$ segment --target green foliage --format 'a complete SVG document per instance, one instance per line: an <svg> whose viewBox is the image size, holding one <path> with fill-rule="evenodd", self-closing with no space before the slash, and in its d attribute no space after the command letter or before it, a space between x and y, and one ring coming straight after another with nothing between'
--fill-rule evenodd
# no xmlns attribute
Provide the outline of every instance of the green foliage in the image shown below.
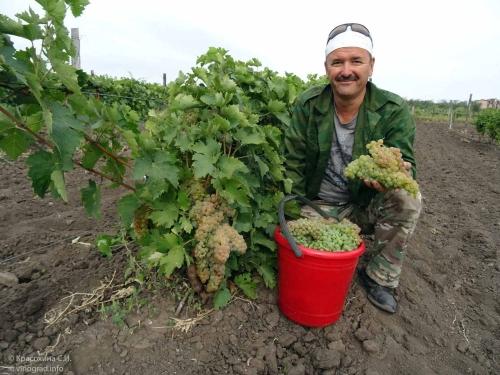
<svg viewBox="0 0 500 375"><path fill-rule="evenodd" d="M163 109L167 104L168 97L166 87L158 84L145 82L131 78L121 78L117 79L106 76L89 75L82 71L78 71L78 81L82 88L82 92L108 104L117 104L128 107L132 110L136 112L138 117L142 120L146 118L150 110L155 109Z"/></svg>
<svg viewBox="0 0 500 375"><path fill-rule="evenodd" d="M96 246L100 254L104 256L105 257L111 257L112 255L112 251L113 247L119 245L122 241L120 237L108 235L106 234L102 234L97 236L96 241Z"/></svg>
<svg viewBox="0 0 500 375"><path fill-rule="evenodd" d="M214 295L214 300L213 304L215 309L220 309L225 306L230 302L231 298L231 294L229 290L224 286L216 292L215 297Z"/></svg>
<svg viewBox="0 0 500 375"><path fill-rule="evenodd" d="M225 287L227 279L233 279L248 297L255 297L255 276L260 275L269 288L275 285L275 245L271 238L276 221L277 206L284 194L290 191L291 181L284 178L282 132L290 123L291 107L299 94L310 85L325 82L321 77L311 76L308 84L293 74L278 75L255 59L245 62L235 60L222 48L211 48L197 60L197 64L190 73L182 74L166 88L131 79L117 79L90 76L68 64L74 50L63 20L68 9L77 17L87 5L87 0L39 0L43 15L30 10L16 15L15 19L0 16L0 150L13 160L25 153L34 192L43 198L47 192L66 201L69 199L64 174L78 166L87 170L100 179L89 179L80 189L82 203L88 215L100 218L101 187L124 187L130 191L117 202L118 213L124 227L140 246L138 259L168 278L178 269L192 262L217 276L204 279L206 291L216 291L215 304L217 308L228 302L231 295ZM217 202L217 222L204 226L211 230L202 234L201 223L192 213L194 206L212 196ZM118 240L107 234L97 237L97 249L109 258ZM12 35L34 42L23 50L16 50L11 40ZM195 254L195 249L208 249L206 254Z"/></svg>
<svg viewBox="0 0 500 375"><path fill-rule="evenodd" d="M249 273L244 273L246 274L241 274L237 276L234 280L237 286L243 291L246 296L252 299L256 298L256 289L257 285L252 278L251 274Z"/></svg>
<svg viewBox="0 0 500 375"><path fill-rule="evenodd" d="M273 242L269 239L276 221L277 205L286 191L282 152L282 131L289 122L292 104L304 85L298 77L291 75L283 77L265 68L261 70L259 61L254 59L248 62L236 61L223 49L211 48L206 54L199 57L197 66L188 74L182 74L168 86L170 105L162 112L155 113L146 121L147 139L161 151L162 160L169 164L155 171L153 165L158 159L158 151L151 150L144 152L145 157L137 159L135 176L148 175L146 181L138 186L137 196L147 205L154 207L161 203L161 210L154 210L149 217L161 237L171 231L181 237L185 243L195 240L186 254L192 253L193 246L198 246L196 261L199 276L209 292L216 289L224 272L224 264L229 255L227 251L239 241L225 225L233 226L247 241L247 252L239 256L238 269L225 270L236 278L241 271L265 274L267 285L273 285L272 264L275 260ZM180 192L189 192L181 201L189 200L188 209L212 194L229 206L234 213L223 212L226 219L217 219L209 225L191 215L191 210L179 208ZM218 255L211 252L221 251L212 245L213 241L229 248ZM252 294L249 282L241 282L247 293ZM225 210L216 206L209 215L217 215L218 210ZM200 191L189 190L193 186L202 186ZM144 143L142 134L136 139L139 144ZM258 253L272 255L258 257ZM169 177L165 175L166 171L173 175Z"/></svg>
<svg viewBox="0 0 500 375"><path fill-rule="evenodd" d="M500 109L495 109L489 108L481 111L478 115L475 121L475 125L478 132L482 134L487 135L493 140L498 143L500 143Z"/></svg>
<svg viewBox="0 0 500 375"><path fill-rule="evenodd" d="M435 102L428 100L421 100L409 99L408 101L409 107L413 109L415 119L419 121L430 122L449 122L449 111L452 110L453 114L453 122L466 122L473 119L479 111L479 105L475 102L471 103L470 114L467 101L459 101L455 100Z"/></svg>
<svg viewBox="0 0 500 375"><path fill-rule="evenodd" d="M100 187L92 179L87 182L89 183L88 187L82 188L81 191L81 199L85 209L88 215L96 218L100 218L100 198L101 200Z"/></svg>

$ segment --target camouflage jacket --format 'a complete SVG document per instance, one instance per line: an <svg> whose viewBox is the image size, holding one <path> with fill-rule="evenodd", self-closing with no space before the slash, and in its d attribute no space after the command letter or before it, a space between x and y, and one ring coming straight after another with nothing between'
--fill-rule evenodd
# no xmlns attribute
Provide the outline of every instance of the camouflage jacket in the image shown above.
<svg viewBox="0 0 500 375"><path fill-rule="evenodd" d="M312 199L316 198L329 160L332 141L334 118L334 110L331 89L330 85L314 86L300 95L294 108L291 124L285 133L285 164L287 176L293 180L292 192ZM368 154L366 144L373 140L383 139L385 145L400 148L404 160L412 163L412 175L416 178L416 166L413 147L415 132L415 123L410 113L408 106L401 97L387 91L379 89L372 83L368 81L366 95L358 113L353 149L353 160L364 154ZM366 206L377 191L367 187L360 181L349 181L349 188L352 202L362 206Z"/></svg>

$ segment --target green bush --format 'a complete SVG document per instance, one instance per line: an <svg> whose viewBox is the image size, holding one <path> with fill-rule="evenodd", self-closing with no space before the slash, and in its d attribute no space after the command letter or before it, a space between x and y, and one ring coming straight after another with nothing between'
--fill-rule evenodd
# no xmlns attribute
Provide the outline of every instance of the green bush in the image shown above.
<svg viewBox="0 0 500 375"><path fill-rule="evenodd" d="M498 143L500 143L500 109L494 109L490 108L483 110L479 113L475 122L475 126L479 133L487 135L491 138Z"/></svg>

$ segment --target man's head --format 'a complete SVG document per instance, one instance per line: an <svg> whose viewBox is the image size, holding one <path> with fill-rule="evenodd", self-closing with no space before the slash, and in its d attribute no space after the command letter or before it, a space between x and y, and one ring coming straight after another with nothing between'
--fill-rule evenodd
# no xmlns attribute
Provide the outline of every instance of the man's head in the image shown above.
<svg viewBox="0 0 500 375"><path fill-rule="evenodd" d="M373 44L369 31L365 26L355 23L338 25L330 33L327 42L325 53L326 57L325 62L325 69L335 95L345 100L353 100L359 97L365 93L367 81L372 74L375 60L372 55L373 53Z"/></svg>

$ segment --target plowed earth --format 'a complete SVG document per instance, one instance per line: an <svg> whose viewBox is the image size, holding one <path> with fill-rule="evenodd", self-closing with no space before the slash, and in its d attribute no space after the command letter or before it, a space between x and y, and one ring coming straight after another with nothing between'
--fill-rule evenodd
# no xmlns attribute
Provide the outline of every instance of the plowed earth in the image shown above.
<svg viewBox="0 0 500 375"><path fill-rule="evenodd" d="M393 316L376 310L368 301L356 279L353 283L343 315L336 324L322 329L303 328L287 320L276 307L276 290L261 289L257 300L250 302L236 297L225 310L206 313L186 332L174 327L172 318L184 319L193 318L204 312L189 298L178 317L175 313L186 289L167 287L145 293L147 304L125 316L116 311L114 322L93 309L64 316L59 323L49 326L44 320L48 311L66 306L71 293L95 293L98 286L116 272L113 283L121 283L128 256L125 249L117 248L111 260L103 259L92 244L98 233L113 233L117 228L113 202L124 192L114 191L103 197L105 217L97 221L86 218L78 200L77 185L89 177L79 171L68 176L71 200L68 205L51 199L35 199L23 163L0 160L0 366L0 373L47 373L88 374L392 374L500 374L500 308L498 294L500 263L500 148L478 137L472 129L456 128L450 131L445 124L418 124L416 146L420 184L424 200L424 209L417 229L410 243L398 293L399 311ZM71 243L79 236L79 243Z"/></svg>

